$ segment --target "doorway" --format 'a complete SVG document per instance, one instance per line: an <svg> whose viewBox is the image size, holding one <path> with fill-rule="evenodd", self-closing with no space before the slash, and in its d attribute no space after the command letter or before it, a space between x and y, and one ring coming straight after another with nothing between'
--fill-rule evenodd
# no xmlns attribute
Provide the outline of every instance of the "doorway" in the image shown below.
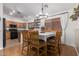
<svg viewBox="0 0 79 59"><path fill-rule="evenodd" d="M3 18L4 22L3 20L3 47L6 48L13 47L21 43L20 42L20 41L18 37L19 36L18 33L20 32L18 32L16 23L15 23L11 21L6 20L8 19Z"/></svg>

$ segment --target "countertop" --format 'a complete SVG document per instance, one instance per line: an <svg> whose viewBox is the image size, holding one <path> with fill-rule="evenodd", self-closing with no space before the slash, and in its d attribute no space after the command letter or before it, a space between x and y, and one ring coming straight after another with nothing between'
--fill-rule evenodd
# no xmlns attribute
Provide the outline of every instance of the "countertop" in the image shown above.
<svg viewBox="0 0 79 59"><path fill-rule="evenodd" d="M13 28L14 29L18 29L16 30L21 31L27 30L29 29L19 28ZM6 28L6 31L9 31L9 29L13 29L11 28Z"/></svg>

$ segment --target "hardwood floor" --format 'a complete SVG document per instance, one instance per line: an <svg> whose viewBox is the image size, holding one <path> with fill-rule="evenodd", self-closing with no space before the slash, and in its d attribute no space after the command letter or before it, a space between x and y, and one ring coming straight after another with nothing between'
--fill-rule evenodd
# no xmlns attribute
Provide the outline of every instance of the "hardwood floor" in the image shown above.
<svg viewBox="0 0 79 59"><path fill-rule="evenodd" d="M21 45L19 44L17 45L13 46L15 47L6 48L0 51L1 54L0 55L7 56L17 56L21 55Z"/></svg>
<svg viewBox="0 0 79 59"><path fill-rule="evenodd" d="M18 39L12 39L14 40L9 39L7 40L6 41L6 48L12 47L18 45L19 43Z"/></svg>
<svg viewBox="0 0 79 59"><path fill-rule="evenodd" d="M21 56L21 45L19 44L15 45L14 47L6 48L2 50L0 50L0 55L5 56ZM74 48L70 46L64 45L62 43L62 47L61 56L77 56L77 54Z"/></svg>
<svg viewBox="0 0 79 59"><path fill-rule="evenodd" d="M61 56L77 56L77 54L75 50L76 49L71 46L66 45L62 44L62 47Z"/></svg>

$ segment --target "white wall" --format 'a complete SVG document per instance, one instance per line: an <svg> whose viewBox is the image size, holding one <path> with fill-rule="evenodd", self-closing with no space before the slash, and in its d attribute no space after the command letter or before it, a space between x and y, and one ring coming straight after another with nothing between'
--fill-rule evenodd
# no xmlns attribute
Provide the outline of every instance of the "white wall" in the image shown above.
<svg viewBox="0 0 79 59"><path fill-rule="evenodd" d="M66 31L66 44L76 47L75 40L76 42L75 36L76 38L75 34L75 30L78 29L79 29L79 19L75 20L77 21L71 21L73 20L69 18L68 25ZM69 10L69 15L70 17L73 13L73 10Z"/></svg>
<svg viewBox="0 0 79 59"><path fill-rule="evenodd" d="M78 53L77 54L79 55L79 28L76 28L75 31L75 43L76 47L75 45L76 50Z"/></svg>
<svg viewBox="0 0 79 59"><path fill-rule="evenodd" d="M3 47L3 20L2 18L3 16L2 17L3 11L2 7L3 9L1 2L0 4L0 19L1 17L0 22L0 49L4 48Z"/></svg>

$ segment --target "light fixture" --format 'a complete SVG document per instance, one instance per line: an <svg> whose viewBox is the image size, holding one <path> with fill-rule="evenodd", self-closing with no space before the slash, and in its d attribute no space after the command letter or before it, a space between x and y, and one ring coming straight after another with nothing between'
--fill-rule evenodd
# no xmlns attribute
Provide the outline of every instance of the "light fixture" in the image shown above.
<svg viewBox="0 0 79 59"><path fill-rule="evenodd" d="M39 14L36 15L36 18L40 19L43 18L47 18L48 16L47 10L48 6L49 5L45 4L42 3L41 13L40 11Z"/></svg>
<svg viewBox="0 0 79 59"><path fill-rule="evenodd" d="M15 10L12 10L10 13L10 15L13 15L15 12Z"/></svg>

